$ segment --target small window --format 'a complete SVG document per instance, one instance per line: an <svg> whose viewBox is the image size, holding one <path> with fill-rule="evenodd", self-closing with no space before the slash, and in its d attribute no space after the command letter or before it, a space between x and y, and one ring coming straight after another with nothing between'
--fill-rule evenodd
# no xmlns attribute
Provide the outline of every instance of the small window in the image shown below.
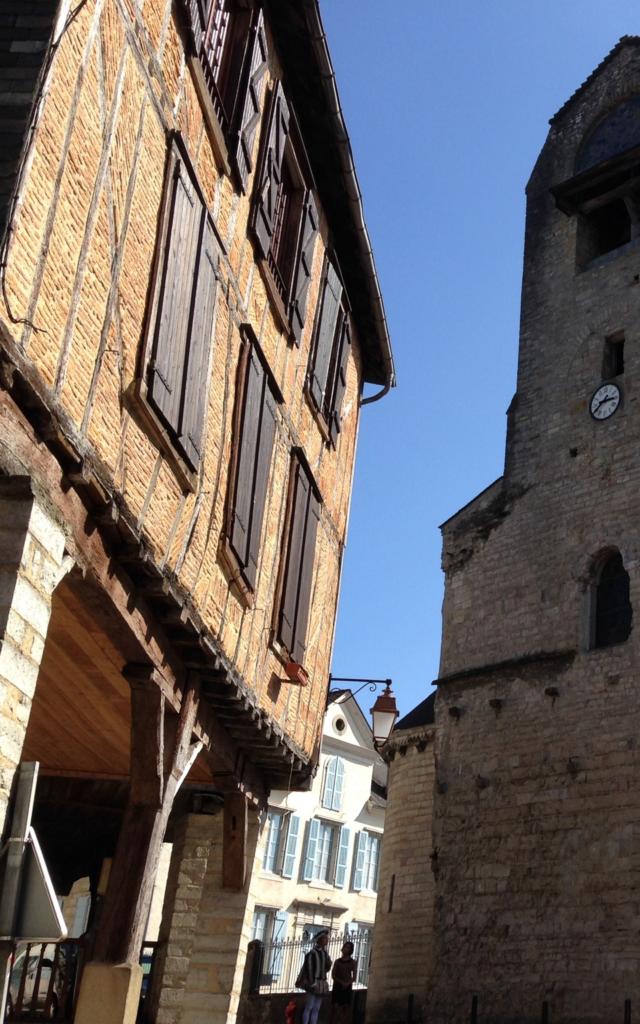
<svg viewBox="0 0 640 1024"><path fill-rule="evenodd" d="M335 445L340 429L340 413L346 385L347 367L351 345L351 326L343 286L333 260L326 259L320 300L317 310L314 338L308 380L308 388L314 405L327 425L331 441Z"/></svg>
<svg viewBox="0 0 640 1024"><path fill-rule="evenodd" d="M599 256L610 252L629 242L631 238L631 219L624 199L619 198L581 216L579 232L580 262L585 263Z"/></svg>
<svg viewBox="0 0 640 1024"><path fill-rule="evenodd" d="M275 629L275 639L283 650L295 663L304 664L307 628L311 601L317 530L320 516L320 498L309 470L300 453L295 452L292 461L290 481L289 515L286 539L281 566L281 580L278 588L279 598Z"/></svg>
<svg viewBox="0 0 640 1024"><path fill-rule="evenodd" d="M624 567L620 551L610 553L601 566L595 584L595 602L593 632L593 647L601 648L624 642L630 636L632 620L632 607L630 601L630 585L629 576Z"/></svg>
<svg viewBox="0 0 640 1024"><path fill-rule="evenodd" d="M281 83L277 83L273 93L268 125L263 146L252 218L252 228L258 253L268 268L268 278L281 318L299 344L305 322L313 253L318 230L318 213L312 191L307 185L293 139L292 116Z"/></svg>
<svg viewBox="0 0 640 1024"><path fill-rule="evenodd" d="M607 380L622 375L624 371L624 334L620 332L605 339L602 368L602 376L603 380Z"/></svg>
<svg viewBox="0 0 640 1024"><path fill-rule="evenodd" d="M192 470L197 469L202 458L202 443L205 417L210 354L212 346L218 263L220 251L215 231L191 166L177 138L170 149L162 227L158 242L158 257L150 326L151 357L147 367L147 397L152 408L159 418L173 445Z"/></svg>
<svg viewBox="0 0 640 1024"><path fill-rule="evenodd" d="M326 760L322 801L322 807L336 811L340 811L342 806L344 779L344 763L342 759L337 757L331 757Z"/></svg>

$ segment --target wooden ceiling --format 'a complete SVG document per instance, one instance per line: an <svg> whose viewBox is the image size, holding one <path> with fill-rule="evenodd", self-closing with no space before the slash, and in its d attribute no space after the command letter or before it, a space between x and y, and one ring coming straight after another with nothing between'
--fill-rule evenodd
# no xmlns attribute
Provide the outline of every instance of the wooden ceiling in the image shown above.
<svg viewBox="0 0 640 1024"><path fill-rule="evenodd" d="M121 672L128 659L118 645L117 638L107 632L92 605L99 596L93 594L74 577L60 584L54 593L52 614L23 750L23 760L38 760L44 774L93 778L127 779L129 771L130 717L129 686ZM189 782L211 782L211 774L202 756L189 774Z"/></svg>

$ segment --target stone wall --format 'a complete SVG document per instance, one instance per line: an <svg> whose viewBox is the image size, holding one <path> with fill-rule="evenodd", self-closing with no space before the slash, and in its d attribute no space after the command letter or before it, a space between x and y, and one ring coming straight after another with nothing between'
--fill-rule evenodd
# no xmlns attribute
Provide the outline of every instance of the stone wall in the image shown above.
<svg viewBox="0 0 640 1024"><path fill-rule="evenodd" d="M413 1006L413 1021L421 1020L431 970L434 944L433 929L434 872L438 860L433 858L432 823L434 774L434 728L395 731L387 747L389 758L388 800L382 849L372 957L367 1000L367 1021L371 1024L394 1024L407 1021L408 1007Z"/></svg>
<svg viewBox="0 0 640 1024"><path fill-rule="evenodd" d="M65 569L64 551L65 533L51 517L45 505L34 498L29 479L22 477L0 479L0 835L2 835L15 771L19 765L51 612L52 594Z"/></svg>
<svg viewBox="0 0 640 1024"><path fill-rule="evenodd" d="M159 940L163 944L158 961L152 999L156 1024L223 1024L236 1019L252 922L253 902L249 897L250 873L242 890L224 889L222 875L223 815L186 814L176 828ZM247 846L247 862L252 863L258 838L258 815L250 810Z"/></svg>

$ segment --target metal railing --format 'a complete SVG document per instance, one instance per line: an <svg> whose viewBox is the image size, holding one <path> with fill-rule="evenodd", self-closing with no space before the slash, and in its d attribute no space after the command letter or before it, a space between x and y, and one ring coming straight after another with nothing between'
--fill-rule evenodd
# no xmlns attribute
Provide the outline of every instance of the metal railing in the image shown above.
<svg viewBox="0 0 640 1024"><path fill-rule="evenodd" d="M253 973L251 988L255 994L287 993L296 991L296 980L303 965L305 955L313 946L314 938L299 938L268 943L254 942L255 969ZM366 988L368 983L371 949L372 930L361 930L350 933L331 935L326 949L332 961L340 957L344 941L351 941L354 945L353 957L357 962L357 978L354 988ZM328 978L331 985L330 972Z"/></svg>
<svg viewBox="0 0 640 1024"><path fill-rule="evenodd" d="M12 958L6 1017L7 1021L51 1020L72 1021L76 987L83 956L84 943L77 939L70 939L59 943L21 943L16 945Z"/></svg>

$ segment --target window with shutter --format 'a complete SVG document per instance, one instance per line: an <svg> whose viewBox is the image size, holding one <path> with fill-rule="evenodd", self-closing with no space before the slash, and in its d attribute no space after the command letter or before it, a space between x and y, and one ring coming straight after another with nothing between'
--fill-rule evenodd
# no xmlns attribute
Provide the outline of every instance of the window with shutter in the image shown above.
<svg viewBox="0 0 640 1024"><path fill-rule="evenodd" d="M320 515L320 499L312 477L300 454L295 453L292 462L290 485L290 512L281 578L279 608L276 621L275 637L278 642L296 663L303 664L306 647L306 637L312 589L317 529Z"/></svg>
<svg viewBox="0 0 640 1024"><path fill-rule="evenodd" d="M249 325L242 325L247 344L245 372L241 376L238 398L237 435L235 447L235 467L228 516L228 540L245 584L253 591L256 585L260 543L276 427L276 404L283 399L262 357L253 332Z"/></svg>
<svg viewBox="0 0 640 1024"><path fill-rule="evenodd" d="M257 251L267 269L266 279L283 321L295 341L299 343L306 318L308 293L314 248L318 230L318 213L314 196L306 181L298 153L304 153L282 85L279 81L273 90L268 127L262 149L260 167L252 217L252 225Z"/></svg>
<svg viewBox="0 0 640 1024"><path fill-rule="evenodd" d="M203 78L221 129L226 134L232 125L234 113L238 106L240 88L247 71L248 49L254 41L256 35L250 32L251 14L250 5L239 0L186 0L186 11L192 48L202 69ZM253 19L255 25L261 12L256 12Z"/></svg>
<svg viewBox="0 0 640 1024"><path fill-rule="evenodd" d="M156 263L156 276L149 334L150 356L146 372L146 396L172 444L191 470L198 469L202 456L202 440L206 414L207 386L214 325L219 243L192 168L177 136L170 149L164 210Z"/></svg>
<svg viewBox="0 0 640 1024"><path fill-rule="evenodd" d="M327 258L323 278L320 301L317 308L316 320L307 386L308 392L315 408L325 423L330 441L335 445L340 431L340 414L347 381L347 369L351 347L351 327L349 310L340 277L332 259Z"/></svg>
<svg viewBox="0 0 640 1024"><path fill-rule="evenodd" d="M344 763L341 758L335 757L331 757L326 762L322 800L322 806L335 811L339 811L342 806L342 799L344 775Z"/></svg>

